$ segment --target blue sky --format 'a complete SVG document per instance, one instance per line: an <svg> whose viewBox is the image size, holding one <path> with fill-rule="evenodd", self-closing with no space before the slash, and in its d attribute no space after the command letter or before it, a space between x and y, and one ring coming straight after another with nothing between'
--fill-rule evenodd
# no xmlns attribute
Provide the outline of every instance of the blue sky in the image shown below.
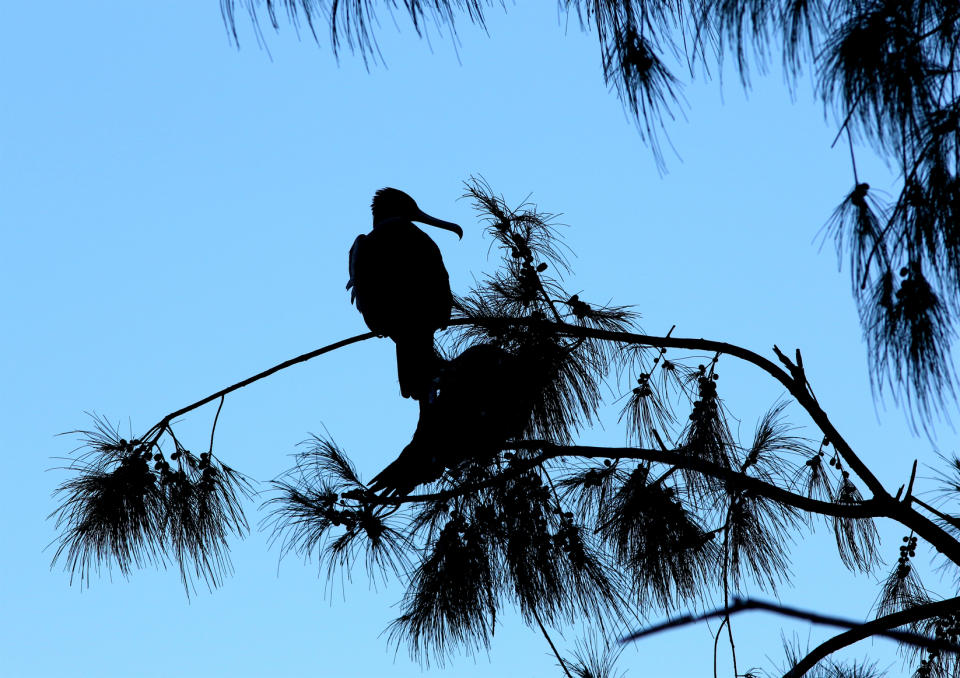
<svg viewBox="0 0 960 678"><path fill-rule="evenodd" d="M362 575L330 587L313 564L279 557L258 529L232 549L236 573L221 589L186 599L175 571L138 570L129 580L104 571L84 589L50 563L52 490L65 475L51 469L76 443L58 433L90 425L85 412L96 412L137 433L181 406L276 363L365 329L345 290L347 250L356 235L369 229L369 197L385 184L405 189L430 213L465 227L462 242L435 231L456 292L496 265L461 184L480 174L512 203L527 198L562 216L576 276L567 282L586 299L636 305L645 331L728 340L764 353L799 346L817 395L842 432L892 490L906 481L913 458L934 462L934 449L956 450L957 435L945 426L935 442L911 436L901 411L871 400L863 347L846 272L838 272L831 245L819 251L817 233L853 181L846 147L829 148L835 131L805 84L792 102L776 70L745 97L733 76L687 85L688 113L668 126L680 159L667 153L669 172L661 175L630 119L602 81L597 44L548 2L489 13L489 35L463 23L458 48L434 31L429 42L417 40L406 20L383 20L380 43L389 66L365 70L361 60L297 38L287 24L260 49L242 16L240 51L230 45L216 2L15 3L6 9L1 55L0 220L3 230L3 406L0 410L0 448L6 461L0 509L4 542L0 652L6 676L415 676L424 670L381 634L397 613L400 586L371 589ZM398 397L392 344L368 341L276 375L227 399L217 431L218 455L259 481L267 481L288 467L297 442L326 428L369 479L405 445L416 423L415 405ZM874 577L854 577L839 567L826 530L799 536L794 555L795 587L780 592L788 603L849 617L866 616L876 594ZM427 675L558 676L544 639L507 614L488 656L460 657ZM712 631L705 625L653 638L623 653L629 675L704 675L712 670ZM745 435L781 391L752 369L721 362L721 388ZM734 622L740 666L765 666L778 657L780 632L808 637L808 627L753 613ZM896 178L863 148L857 166L871 185L893 192ZM215 410L206 407L181 421L180 436L201 447ZM622 444L623 432L610 412L584 442ZM903 530L882 528L884 557L893 565ZM853 653L869 654L901 666L880 640ZM569 648L578 636L568 628L557 640Z"/></svg>

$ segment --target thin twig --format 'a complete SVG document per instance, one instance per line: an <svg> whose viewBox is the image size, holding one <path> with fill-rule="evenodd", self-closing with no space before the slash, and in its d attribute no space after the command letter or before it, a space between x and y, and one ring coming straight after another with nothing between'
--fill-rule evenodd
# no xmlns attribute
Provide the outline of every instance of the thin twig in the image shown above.
<svg viewBox="0 0 960 678"><path fill-rule="evenodd" d="M730 513L733 507L732 502L724 528L724 556L723 571L724 603L725 607L729 607L729 583L730 575L729 566L730 556L729 547L730 525ZM735 649L732 633L731 615L728 613L724 617L731 647L734 673L734 678L738 676ZM739 501L739 498L734 498L733 501Z"/></svg>
<svg viewBox="0 0 960 678"><path fill-rule="evenodd" d="M911 501L919 505L929 511L955 528L960 529L960 519L945 513L939 510L915 496L911 496Z"/></svg>
<svg viewBox="0 0 960 678"><path fill-rule="evenodd" d="M225 388L167 415L157 424L148 431L148 435L158 429L168 428L169 422L206 404L253 383L284 369L346 346L375 337L375 333L370 332L354 336L325 346L288 360Z"/></svg>
<svg viewBox="0 0 960 678"><path fill-rule="evenodd" d="M551 638L535 610L533 610L532 613L542 633L546 639L565 674L566 674L567 678L573 678L568 669L565 662L559 653Z"/></svg>
<svg viewBox="0 0 960 678"><path fill-rule="evenodd" d="M539 290L552 312L557 323L566 324L562 317L557 310L552 299L550 297L545 288L538 272L535 271L535 276Z"/></svg>
<svg viewBox="0 0 960 678"><path fill-rule="evenodd" d="M852 136L850 132L849 128L846 128L847 135L851 159L853 173L855 182L855 186L860 184L858 177L854 150L852 140Z"/></svg>
<svg viewBox="0 0 960 678"><path fill-rule="evenodd" d="M835 137L829 146L832 149L840 138L844 131L848 129L848 126L857 110L857 107L865 93L865 89L863 89L854 100L853 104L850 108L848 113L842 123Z"/></svg>
<svg viewBox="0 0 960 678"><path fill-rule="evenodd" d="M916 476L918 461L915 459L913 463L912 468L911 474L904 498L903 502L909 503L912 497L914 484Z"/></svg>
<svg viewBox="0 0 960 678"><path fill-rule="evenodd" d="M719 638L722 632L723 626L729 622L729 616L725 616L722 620L720 626L715 634L714 639L713 664L713 674L714 678L718 678L718 652Z"/></svg>
<svg viewBox="0 0 960 678"><path fill-rule="evenodd" d="M735 645L732 633L732 625L729 615L726 615L728 636L730 644L733 667L734 678L738 678L739 675L737 665L737 661Z"/></svg>
<svg viewBox="0 0 960 678"><path fill-rule="evenodd" d="M221 397L213 423L211 431L210 439L210 443L208 453L213 457L213 448L214 436L218 421L219 416L223 406L225 399L225 395L221 396Z"/></svg>
<svg viewBox="0 0 960 678"><path fill-rule="evenodd" d="M733 502L739 501L739 497L734 497L728 510L726 522L724 526L724 540L723 549L724 553L723 572L723 584L724 606L729 608L730 604L729 599L729 583L730 575L729 566L730 556L729 547L730 525L730 513L733 508ZM733 642L731 617L728 612L724 617L730 643L733 663L734 674L734 678L738 676L734 640ZM722 623L720 629L718 629L717 638L715 642L715 665L716 661L717 644L723 625Z"/></svg>

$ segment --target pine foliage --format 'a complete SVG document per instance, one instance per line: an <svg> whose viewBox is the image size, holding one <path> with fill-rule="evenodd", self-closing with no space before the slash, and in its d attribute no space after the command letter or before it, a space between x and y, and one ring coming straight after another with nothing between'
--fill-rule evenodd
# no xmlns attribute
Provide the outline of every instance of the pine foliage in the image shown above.
<svg viewBox="0 0 960 678"><path fill-rule="evenodd" d="M360 564L371 581L396 580L406 588L388 636L425 664L488 649L501 611L515 608L528 625L545 633L586 620L606 640L624 637L645 619L704 607L751 592L774 594L791 584L790 546L799 535L824 523L835 538L840 561L855 572L872 573L880 562L879 537L873 521L876 496L865 500L860 483L870 479L849 470L853 453L824 437L817 447L787 422L788 400L779 400L760 418L752 435L742 438L724 399L724 365L742 350L716 343L707 358L665 348L670 339L641 336L637 314L625 306L595 304L567 289L568 261L554 216L525 203L513 208L480 179L466 186L500 258L500 268L456 301L456 315L441 339L448 353L458 354L482 344L489 355L513 357L501 364L525 390L510 420L527 423L490 429L509 431L478 454L475 435L450 436L437 461L437 471L412 492L374 492L349 457L327 434L306 440L293 468L273 481L263 523L282 554L316 559L323 579L350 578ZM73 475L57 488L60 505L54 516L61 534L54 558L82 580L115 564L124 575L144 565L176 563L188 592L197 578L214 587L230 569L228 537L246 532L242 500L251 496L251 484L212 453L212 448L195 456L175 436L169 416L137 439L126 440L102 418L80 435L81 445L67 468ZM878 617L918 608L933 602L912 568L918 539L911 533L877 600ZM607 391L621 394L621 418L635 447L613 449L577 446L580 430L597 420ZM574 676L617 676L616 651L587 643L572 660L556 656L562 670ZM914 620L916 632L955 642L956 619L938 614ZM942 675L958 665L950 652L928 648L918 662L918 675ZM942 498L956 502L960 461L947 459ZM822 675L875 675L872 665L825 663ZM798 381L789 393L811 411L809 386ZM932 508L940 522L955 531L960 520ZM865 195L852 195L848 210L860 214ZM464 399L482 411L469 421L498 411ZM437 403L443 396L443 377L438 378Z"/></svg>
<svg viewBox="0 0 960 678"><path fill-rule="evenodd" d="M777 55L794 94L808 71L827 110L835 113L839 139L846 136L851 146L853 185L827 224L850 269L877 388L906 403L919 426L926 427L955 400L957 381L952 355L960 311L960 34L960 5L953 0L614 0L560 0L559 11L577 19L583 29L597 34L603 78L633 117L660 167L666 166L662 148L670 122L683 113L682 74L721 72L725 59L731 58L747 88L753 72L766 72ZM375 33L381 18L405 14L418 37L446 28L455 39L458 20L485 27L486 12L510 8L492 0L383 0L220 0L225 22L237 41L237 11L245 11L257 27L264 15L276 29L283 14L296 26L305 25L319 41L324 27L335 56L347 48L369 63L382 60ZM858 175L852 146L855 137L869 145L903 177L898 196L888 202L880 199ZM530 292L521 285L510 291L518 303Z"/></svg>

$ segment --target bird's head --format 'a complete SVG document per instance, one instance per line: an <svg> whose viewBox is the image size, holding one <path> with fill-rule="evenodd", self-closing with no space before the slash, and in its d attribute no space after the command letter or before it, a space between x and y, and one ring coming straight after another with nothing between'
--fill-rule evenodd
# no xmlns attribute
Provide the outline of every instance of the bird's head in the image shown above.
<svg viewBox="0 0 960 678"><path fill-rule="evenodd" d="M389 219L401 219L418 222L451 231L457 234L460 239L463 235L463 231L458 225L435 218L425 213L419 208L414 199L404 192L393 188L382 188L375 193L371 206L374 226Z"/></svg>

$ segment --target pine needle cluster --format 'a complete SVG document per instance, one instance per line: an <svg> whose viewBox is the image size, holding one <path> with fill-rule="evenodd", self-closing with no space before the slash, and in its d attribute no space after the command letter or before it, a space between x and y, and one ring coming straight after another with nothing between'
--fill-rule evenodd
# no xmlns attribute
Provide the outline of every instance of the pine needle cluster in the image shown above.
<svg viewBox="0 0 960 678"><path fill-rule="evenodd" d="M198 578L212 588L232 572L227 537L245 534L249 529L241 507L241 499L252 497L252 487L248 479L219 460L211 451L195 455L182 446L169 428L155 429L142 438L126 440L105 418L94 417L94 429L75 432L83 443L66 469L74 474L54 491L61 505L52 515L61 531L53 561L63 559L65 568L85 584L93 573L116 564L122 574L128 575L136 568L174 563L189 594ZM174 449L166 455L160 444L165 437Z"/></svg>

